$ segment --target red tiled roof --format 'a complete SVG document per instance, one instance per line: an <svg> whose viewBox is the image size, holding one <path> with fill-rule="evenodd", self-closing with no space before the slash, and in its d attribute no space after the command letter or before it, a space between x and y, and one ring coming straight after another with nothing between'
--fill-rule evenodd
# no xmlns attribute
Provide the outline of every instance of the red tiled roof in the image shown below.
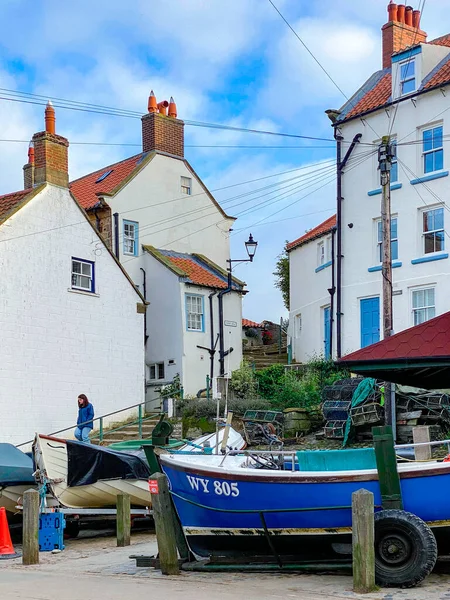
<svg viewBox="0 0 450 600"><path fill-rule="evenodd" d="M224 289L227 288L227 283L218 277L214 275L205 268L200 265L192 258L183 258L171 256L166 256L167 259L180 269L186 273L192 283L197 285L216 288L220 288Z"/></svg>
<svg viewBox="0 0 450 600"><path fill-rule="evenodd" d="M392 83L391 72L385 74L374 88L367 93L362 98L345 117L346 119L370 111L387 103L391 95L392 89Z"/></svg>
<svg viewBox="0 0 450 600"><path fill-rule="evenodd" d="M377 343L371 345L343 357L340 362L370 361L412 359L439 357L450 357L450 311L421 324L398 333Z"/></svg>
<svg viewBox="0 0 450 600"><path fill-rule="evenodd" d="M446 35L440 37L433 40L427 43L434 45L437 45L450 47L450 34L446 34Z"/></svg>
<svg viewBox="0 0 450 600"><path fill-rule="evenodd" d="M424 86L424 89L429 89L442 84L450 82L450 61L448 61L436 72ZM450 39L449 44L450 46Z"/></svg>
<svg viewBox="0 0 450 600"><path fill-rule="evenodd" d="M28 194L32 192L32 189L28 189L0 196L0 220L3 220L7 215L9 213L21 203Z"/></svg>
<svg viewBox="0 0 450 600"><path fill-rule="evenodd" d="M388 103L391 97L392 91L392 83L391 70L382 76L380 80L375 83L372 88L368 89L358 101L346 111L343 109L342 121L358 116L382 107ZM450 66L448 62L443 64L425 85L421 88L425 90L444 84L450 83ZM446 34L427 43L431 45L436 45L450 48L450 34ZM365 86L370 86L370 80L361 88L360 92L363 91ZM349 102L347 102L345 107L349 107Z"/></svg>
<svg viewBox="0 0 450 600"><path fill-rule="evenodd" d="M336 215L334 215L325 221L309 231L302 236L296 240L287 244L287 250L289 251L330 232L336 225Z"/></svg>
<svg viewBox="0 0 450 600"><path fill-rule="evenodd" d="M80 205L85 209L90 209L98 203L99 198L96 194L102 193L106 194L110 193L128 177L138 165L145 155L144 152L103 168L71 182L70 189ZM101 181L96 183L100 176L110 170L113 171Z"/></svg>
<svg viewBox="0 0 450 600"><path fill-rule="evenodd" d="M242 321L242 327L260 328L263 327L259 323L246 319L243 318Z"/></svg>

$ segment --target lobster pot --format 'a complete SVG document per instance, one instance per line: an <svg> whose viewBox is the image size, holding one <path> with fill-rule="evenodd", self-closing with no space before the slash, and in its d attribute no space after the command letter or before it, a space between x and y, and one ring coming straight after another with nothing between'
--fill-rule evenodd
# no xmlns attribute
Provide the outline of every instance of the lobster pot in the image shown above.
<svg viewBox="0 0 450 600"><path fill-rule="evenodd" d="M382 421L384 417L384 409L379 404L375 403L367 403L353 408L350 411L351 421L354 426L362 426L370 424L374 424L378 423Z"/></svg>
<svg viewBox="0 0 450 600"><path fill-rule="evenodd" d="M449 396L446 394L435 394L433 395L428 395L420 398L420 403L421 407L425 408L434 409L441 409L449 407Z"/></svg>
<svg viewBox="0 0 450 600"><path fill-rule="evenodd" d="M336 420L334 421L328 421L325 426L324 431L325 437L331 439L343 439L345 434L346 420Z"/></svg>
<svg viewBox="0 0 450 600"><path fill-rule="evenodd" d="M351 405L351 401L333 400L328 400L323 403L322 409L324 418L328 421L342 421L347 420Z"/></svg>

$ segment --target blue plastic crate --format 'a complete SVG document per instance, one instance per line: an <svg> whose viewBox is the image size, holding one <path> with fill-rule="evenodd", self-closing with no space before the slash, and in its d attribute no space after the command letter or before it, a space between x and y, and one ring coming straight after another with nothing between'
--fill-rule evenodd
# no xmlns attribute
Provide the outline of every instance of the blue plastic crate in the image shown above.
<svg viewBox="0 0 450 600"><path fill-rule="evenodd" d="M65 548L64 543L64 537L65 519L63 514L59 513L50 513L41 515L39 521L39 550L43 552L55 550L55 549L62 550Z"/></svg>

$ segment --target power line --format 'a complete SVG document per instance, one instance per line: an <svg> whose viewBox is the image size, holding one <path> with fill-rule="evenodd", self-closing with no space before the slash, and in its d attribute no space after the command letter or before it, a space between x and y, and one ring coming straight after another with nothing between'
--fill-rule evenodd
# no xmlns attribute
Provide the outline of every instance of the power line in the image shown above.
<svg viewBox="0 0 450 600"><path fill-rule="evenodd" d="M2 100L35 105L45 106L48 99L52 101L55 107L69 110L129 118L141 119L143 115L135 111L108 107L102 105L90 104L48 96L37 95L29 92L19 92L15 90L10 90L6 88L0 88L0 92L4 92L0 99ZM227 125L210 123L191 120L184 120L185 125L201 127L256 134L276 136L288 138L303 139L330 142L334 143L335 139L271 131L246 128Z"/></svg>
<svg viewBox="0 0 450 600"><path fill-rule="evenodd" d="M323 146L309 145L296 146L274 145L242 145L220 144L201 145L193 144L185 144L184 148L216 148L239 149L290 149L295 150L300 149L334 149L334 145ZM104 146L121 147L142 147L142 143L122 143L100 142L83 142L71 141L70 145ZM29 144L31 140L5 139L0 139L0 143L20 143Z"/></svg>
<svg viewBox="0 0 450 600"><path fill-rule="evenodd" d="M388 130L388 135L390 136L392 132L395 121L400 103L397 101L395 108L394 115ZM393 89L396 90L397 84L397 80L399 76L401 69L400 64L396 71L396 75L395 77ZM413 41L411 45L413 47L415 43L419 29L420 20L415 30ZM423 0L422 7L421 9L419 1L419 10L422 16L423 12L425 6L426 0ZM400 42L399 46L402 47L402 41L404 30L402 27L401 33ZM412 59L412 55L411 54L406 64L408 69Z"/></svg>
<svg viewBox="0 0 450 600"><path fill-rule="evenodd" d="M351 102L352 106L355 107L355 105L348 97L313 53L295 30L277 7L272 0L268 0L269 2L278 14L295 36L309 54L325 74L328 78L344 97L348 101L346 102ZM370 127L377 137L381 137L377 133L373 128L370 123L368 123L369 127Z"/></svg>
<svg viewBox="0 0 450 600"><path fill-rule="evenodd" d="M413 186L415 191L418 195L425 207L429 207L429 206L423 197L420 193L418 186ZM402 169L406 176L408 177L406 170L410 171L412 174L412 171L401 161L397 161L399 162ZM448 212L450 210L449 209L446 204L443 200L439 199L439 201ZM450 235L444 227L444 232L450 240ZM415 176L414 173L413 176Z"/></svg>
<svg viewBox="0 0 450 600"><path fill-rule="evenodd" d="M298 202L300 199L295 201L287 206L267 216L253 224L249 226L250 228L258 225L267 219L272 217L281 212L287 208L289 208ZM361 159L347 169L347 172L358 166L364 162L376 153L376 151L371 151L369 155ZM302 199L323 188L330 184L334 179L334 173L333 177L323 185L309 193L305 196L301 198Z"/></svg>

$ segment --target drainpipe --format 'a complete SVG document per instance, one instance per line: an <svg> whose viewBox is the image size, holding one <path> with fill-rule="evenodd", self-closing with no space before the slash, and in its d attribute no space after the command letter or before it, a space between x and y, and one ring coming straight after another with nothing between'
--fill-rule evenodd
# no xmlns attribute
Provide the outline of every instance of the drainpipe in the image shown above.
<svg viewBox="0 0 450 600"><path fill-rule="evenodd" d="M149 336L147 334L147 311L145 311L144 316L144 345L146 345ZM143 275L143 295L145 300L147 300L146 287L146 272L141 266L140 270L142 271Z"/></svg>
<svg viewBox="0 0 450 600"><path fill-rule="evenodd" d="M328 290L330 297L330 355L331 360L333 356L333 340L334 320L334 298L336 290L335 281L335 248L336 226L332 230L331 266L331 286Z"/></svg>
<svg viewBox="0 0 450 600"><path fill-rule="evenodd" d="M214 321L213 302L213 298L217 293L217 289L208 296L209 300L210 318L210 346L211 350L210 355L210 381L209 385L212 390L212 384L214 373L214 360L215 354L214 347L215 349L214 334Z"/></svg>
<svg viewBox="0 0 450 600"><path fill-rule="evenodd" d="M337 337L336 350L337 359L341 358L342 352L342 261L343 257L342 252L342 177L344 168L356 145L362 136L362 134L355 135L343 159L342 158L342 143L344 139L337 127L335 127L334 136L337 143L337 152L336 156L337 168L337 234L336 286L337 299L336 304L336 333Z"/></svg>
<svg viewBox="0 0 450 600"><path fill-rule="evenodd" d="M224 338L224 333L223 310L223 296L231 292L232 290L232 278L231 267L228 273L228 278L227 287L225 290L221 290L218 295L219 322L219 358L220 372L219 374L222 378L225 374L225 361Z"/></svg>
<svg viewBox="0 0 450 600"><path fill-rule="evenodd" d="M115 247L115 255L118 260L120 260L119 247L119 213L115 213L113 214L114 222L114 227Z"/></svg>

